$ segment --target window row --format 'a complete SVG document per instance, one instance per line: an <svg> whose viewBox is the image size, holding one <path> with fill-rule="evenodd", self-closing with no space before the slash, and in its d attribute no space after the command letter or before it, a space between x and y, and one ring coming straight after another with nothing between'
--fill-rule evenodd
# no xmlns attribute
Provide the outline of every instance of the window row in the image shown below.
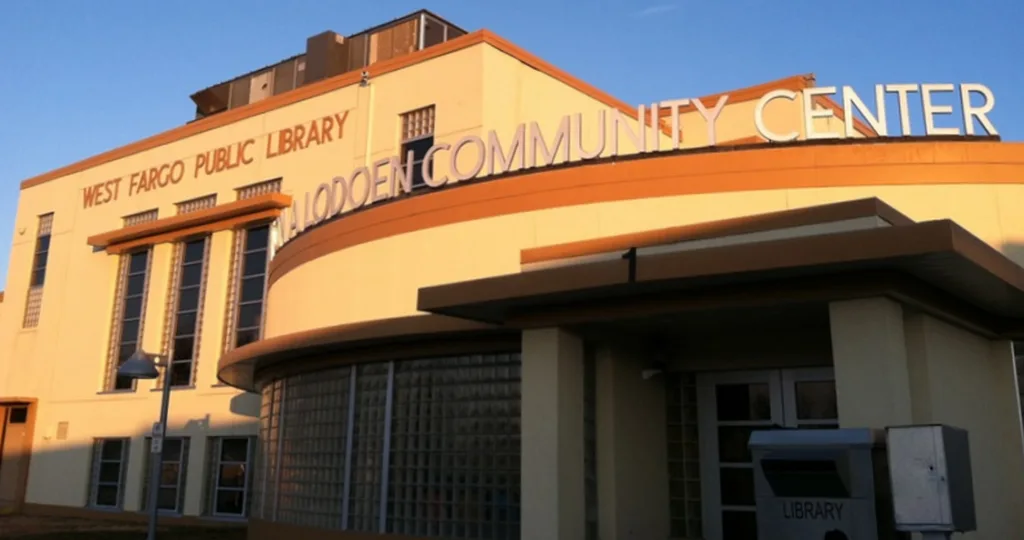
<svg viewBox="0 0 1024 540"><path fill-rule="evenodd" d="M254 457L255 437L215 437L208 439L207 454L204 465L206 471L202 514L217 517L246 517L251 493L251 464ZM123 509L127 488L127 471L130 458L130 440L126 437L95 440L89 486L88 506L93 508ZM182 513L184 508L187 471L190 453L190 439L186 437L164 438L160 456L160 473L156 501L158 510L176 514ZM147 437L139 491L140 511L149 509L149 473L152 456L150 449L151 441Z"/></svg>
<svg viewBox="0 0 1024 540"><path fill-rule="evenodd" d="M177 387L189 387L195 383L210 253L211 235L205 234L176 243L166 307L168 311L162 352L171 366L164 376L170 380L160 382ZM239 347L258 340L262 337L264 299L266 295L270 234L270 223L259 223L236 231L226 319L225 348ZM116 375L118 367L141 347L152 268L152 247L146 247L121 255L106 375L105 391L129 391L134 389L134 380Z"/></svg>
<svg viewBox="0 0 1024 540"><path fill-rule="evenodd" d="M520 535L521 375L520 355L514 353L465 356L368 364L293 376L267 384L262 390L258 457L255 470L252 515L265 520L310 527L404 535L468 539L518 539Z"/></svg>

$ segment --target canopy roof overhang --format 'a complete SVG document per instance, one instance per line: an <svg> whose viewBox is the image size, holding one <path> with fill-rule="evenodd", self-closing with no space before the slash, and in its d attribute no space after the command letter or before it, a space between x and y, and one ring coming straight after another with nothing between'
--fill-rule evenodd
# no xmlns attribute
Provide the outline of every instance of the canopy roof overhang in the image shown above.
<svg viewBox="0 0 1024 540"><path fill-rule="evenodd" d="M768 306L886 296L991 337L1024 337L1024 269L949 219L916 223L877 199L867 199L662 230L523 251L521 273L424 288L420 290L418 306L421 311L498 325L521 328L581 324L684 311Z"/></svg>

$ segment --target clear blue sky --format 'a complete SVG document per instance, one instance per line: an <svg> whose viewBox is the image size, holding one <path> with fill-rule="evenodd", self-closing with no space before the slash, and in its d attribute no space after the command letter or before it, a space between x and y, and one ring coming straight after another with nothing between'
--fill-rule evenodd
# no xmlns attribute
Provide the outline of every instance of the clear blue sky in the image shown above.
<svg viewBox="0 0 1024 540"><path fill-rule="evenodd" d="M571 73L631 103L699 96L801 73L815 72L819 85L851 85L869 96L873 83L982 82L994 91L997 101L992 120L1005 140L1024 140L1024 60L1024 0L856 0L829 2L803 0L582 0L436 1L246 0L143 2L136 0L8 0L0 20L0 291L6 281L19 181L185 123L194 115L191 92L303 51L307 37L328 29L347 35L421 8L428 8L468 30L488 28Z"/></svg>

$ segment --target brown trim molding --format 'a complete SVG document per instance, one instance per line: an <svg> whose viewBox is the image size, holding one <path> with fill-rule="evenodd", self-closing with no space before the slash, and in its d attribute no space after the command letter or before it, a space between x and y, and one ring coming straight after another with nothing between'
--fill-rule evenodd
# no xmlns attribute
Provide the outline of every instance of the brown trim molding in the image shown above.
<svg viewBox="0 0 1024 540"><path fill-rule="evenodd" d="M222 383L250 391L254 390L259 379L279 377L285 375L355 363L481 352L494 352L520 348L520 339L518 331L443 316L427 314L339 325L272 337L228 351L218 361L218 378Z"/></svg>
<svg viewBox="0 0 1024 540"><path fill-rule="evenodd" d="M191 235L236 227L241 224L262 219L272 219L278 215L281 209L291 205L292 197L281 193L269 193L247 199L232 202L206 209L122 228L91 236L87 239L87 243L97 248L106 248L108 253L117 253L142 245L172 241Z"/></svg>
<svg viewBox="0 0 1024 540"><path fill-rule="evenodd" d="M521 264L529 264L651 246L792 228L867 217L878 217L893 225L909 225L915 222L877 198L869 198L722 220L554 245L521 250Z"/></svg>
<svg viewBox="0 0 1024 540"><path fill-rule="evenodd" d="M309 261L353 246L423 229L517 213L595 203L696 194L782 189L864 186L983 183L1002 184L1024 183L1024 143L1002 143L991 140L958 137L944 140L913 138L851 139L697 149L564 165L497 176L430 191L344 214L309 230L281 248L270 263L270 284Z"/></svg>
<svg viewBox="0 0 1024 540"><path fill-rule="evenodd" d="M135 523L146 524L149 516L144 512L99 510L83 507L76 507L30 503L26 503L23 509L24 514L34 516L74 518L125 523ZM160 515L160 524L165 525L191 527L216 528L228 528L235 529L247 527L246 521L230 521L194 516L172 516Z"/></svg>

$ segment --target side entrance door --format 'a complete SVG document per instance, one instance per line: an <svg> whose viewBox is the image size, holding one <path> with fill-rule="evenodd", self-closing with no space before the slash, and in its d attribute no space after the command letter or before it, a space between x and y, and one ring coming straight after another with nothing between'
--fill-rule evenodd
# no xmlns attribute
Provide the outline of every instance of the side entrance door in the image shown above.
<svg viewBox="0 0 1024 540"><path fill-rule="evenodd" d="M795 369L710 373L700 375L697 380L697 402L701 465L701 488L704 538L708 540L757 540L752 458L746 446L751 431L784 427L826 429L839 427L833 370L829 368L800 368Z"/></svg>
<svg viewBox="0 0 1024 540"><path fill-rule="evenodd" d="M28 427L28 405L10 405L0 404L0 515L18 511L23 502L30 455L30 433Z"/></svg>

